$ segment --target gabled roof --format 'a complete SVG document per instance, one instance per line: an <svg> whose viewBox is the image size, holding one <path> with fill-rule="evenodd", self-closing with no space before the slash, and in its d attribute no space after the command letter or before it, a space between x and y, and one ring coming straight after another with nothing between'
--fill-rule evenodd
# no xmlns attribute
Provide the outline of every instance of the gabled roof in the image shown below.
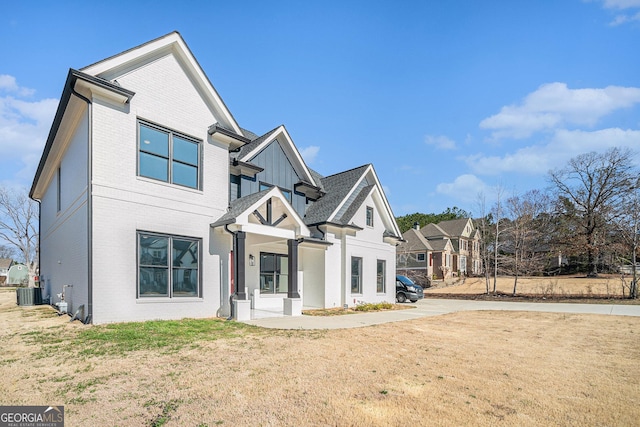
<svg viewBox="0 0 640 427"><path fill-rule="evenodd" d="M357 168L346 171L326 177L321 179L321 184L326 194L312 205L308 209L305 216L305 223L309 225L317 224L329 221L336 222L331 216L344 201L347 196L364 174L370 165L364 165Z"/></svg>
<svg viewBox="0 0 640 427"><path fill-rule="evenodd" d="M85 73L110 81L115 80L121 75L166 55L173 54L179 61L188 74L195 86L199 88L204 100L216 114L220 121L220 127L227 129L240 136L245 137L243 132L217 92L179 33L175 31L80 69Z"/></svg>
<svg viewBox="0 0 640 427"><path fill-rule="evenodd" d="M398 247L398 252L423 251L433 251L433 248L429 242L418 230L412 228L404 232L402 236L405 241L401 243Z"/></svg>
<svg viewBox="0 0 640 427"><path fill-rule="evenodd" d="M422 235L429 239L438 238L446 238L450 237L447 232L437 225L432 223L431 223L424 226L420 231Z"/></svg>
<svg viewBox="0 0 640 427"><path fill-rule="evenodd" d="M441 252L445 250L446 250L448 245L451 245L451 241L448 239L440 239L438 240L430 240L429 243L430 243L432 247L434 252Z"/></svg>
<svg viewBox="0 0 640 427"><path fill-rule="evenodd" d="M249 162L274 141L277 139L282 149L287 156L292 166L300 178L302 182L307 182L313 186L318 187L313 175L307 166L284 125L280 125L263 135L242 146L236 154L232 153L232 156L239 161Z"/></svg>
<svg viewBox="0 0 640 427"><path fill-rule="evenodd" d="M10 269L8 268L12 265L13 261L12 259L2 258L0 258L0 269Z"/></svg>
<svg viewBox="0 0 640 427"><path fill-rule="evenodd" d="M386 237L401 240L401 234L372 164L368 164L320 179L322 187L326 193L307 210L304 220L307 225L319 225L324 223L345 226L352 226L353 217L370 195L378 208L378 213L382 219L385 226Z"/></svg>
<svg viewBox="0 0 640 427"><path fill-rule="evenodd" d="M274 187L234 200L229 207L228 212L210 225L213 228L234 224L237 230L256 230L256 227L261 227L261 234L295 233L288 238L306 237L310 237L310 232L300 217L290 204L278 187ZM283 222L276 221L271 224L263 223L260 225L254 214L257 211L263 210L263 219L269 217L264 215L264 209L270 210L272 204L278 207L278 211L282 216Z"/></svg>
<svg viewBox="0 0 640 427"><path fill-rule="evenodd" d="M473 222L468 218L463 218L461 219L457 219L439 222L437 225L451 236L454 237L459 237L464 235L465 229L470 222L473 228Z"/></svg>

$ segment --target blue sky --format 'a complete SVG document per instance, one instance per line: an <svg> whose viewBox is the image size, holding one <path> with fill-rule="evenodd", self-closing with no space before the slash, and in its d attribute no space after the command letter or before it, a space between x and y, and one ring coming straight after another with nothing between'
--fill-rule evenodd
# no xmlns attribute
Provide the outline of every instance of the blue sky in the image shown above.
<svg viewBox="0 0 640 427"><path fill-rule="evenodd" d="M579 154L619 146L640 150L640 0L422 1L368 1L305 2L217 1L4 2L0 16L0 181L3 186L30 186L69 68L80 68L175 30L179 31L240 125L260 135L284 123L309 166L326 175L373 162L395 214L440 212L454 206L477 213L479 192L491 203L499 185L508 194L547 187L547 172Z"/></svg>

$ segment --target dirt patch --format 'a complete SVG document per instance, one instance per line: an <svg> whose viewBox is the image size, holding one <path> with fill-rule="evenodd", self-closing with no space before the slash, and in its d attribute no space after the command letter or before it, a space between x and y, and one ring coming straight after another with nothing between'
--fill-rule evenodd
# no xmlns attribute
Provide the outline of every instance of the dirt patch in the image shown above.
<svg viewBox="0 0 640 427"><path fill-rule="evenodd" d="M3 346L0 355L0 391L3 405L64 405L67 425L268 426L333 425L367 426L444 425L494 426L498 424L525 426L554 425L635 425L640 417L640 372L637 368L640 357L640 317L511 312L464 312L348 330L298 331L268 330L242 325L234 336L212 336L175 346L153 348L153 343L132 351L91 353L100 344L86 339L88 329L98 335L108 327L70 323L67 316L60 317L49 307L15 307L15 296L0 291L0 338ZM214 318L206 322L225 322Z"/></svg>

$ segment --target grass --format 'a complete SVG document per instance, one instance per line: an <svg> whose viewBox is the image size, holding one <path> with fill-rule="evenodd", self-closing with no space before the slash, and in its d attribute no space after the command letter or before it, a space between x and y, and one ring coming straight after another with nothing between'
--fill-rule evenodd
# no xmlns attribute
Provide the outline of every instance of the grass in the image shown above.
<svg viewBox="0 0 640 427"><path fill-rule="evenodd" d="M220 339L227 339L242 336L246 331L255 330L256 327L236 322L225 321L220 319L186 319L178 321L155 321L122 323L91 327L80 332L77 339L77 346L81 355L94 355L121 354L129 352L151 350L169 352L176 352L187 346L198 346L198 343Z"/></svg>
<svg viewBox="0 0 640 427"><path fill-rule="evenodd" d="M15 303L0 291L0 339L3 343L0 355L0 394L4 405L52 404L64 406L68 425L164 426L295 426L318 425L383 426L416 425L533 426L546 425L636 425L640 415L640 345L640 317L514 312L464 312L348 330L296 331L273 331L215 319L127 323L92 327L72 322L43 307L39 316L26 316L6 309Z"/></svg>

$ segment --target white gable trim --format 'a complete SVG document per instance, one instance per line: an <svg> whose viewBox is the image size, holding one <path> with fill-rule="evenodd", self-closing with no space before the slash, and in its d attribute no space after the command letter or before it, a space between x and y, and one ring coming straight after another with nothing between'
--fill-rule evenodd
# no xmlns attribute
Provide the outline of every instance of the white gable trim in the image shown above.
<svg viewBox="0 0 640 427"><path fill-rule="evenodd" d="M278 187L273 187L258 200L244 211L236 216L234 223L229 225L229 228L235 228L237 230L260 234L271 235L278 237L288 238L311 237L310 231L296 211L292 208L287 199ZM288 217L293 219L296 224L296 228L295 232L277 227L261 225L250 220L250 216L257 210L265 204L268 200L274 198L280 200Z"/></svg>
<svg viewBox="0 0 640 427"><path fill-rule="evenodd" d="M339 211L340 212L344 205L365 177L369 174L375 182L375 187L370 193L372 196L375 191L378 195L383 208L382 212L386 213L387 221L386 227L391 229L396 236L401 237L402 235L396 222L392 211L378 178L372 165L368 165L368 166L361 176L341 202L329 217L328 222L335 221L335 217Z"/></svg>
<svg viewBox="0 0 640 427"><path fill-rule="evenodd" d="M186 69L195 86L199 89L207 104L216 112L216 116L221 118L223 124L234 130L237 134L242 135L241 129L202 69L179 33L173 32L159 38L83 68L81 71L111 81L136 69L145 64L167 55L173 54Z"/></svg>
<svg viewBox="0 0 640 427"><path fill-rule="evenodd" d="M296 171L305 178L302 179L314 184L315 181L285 127L281 125L268 137L250 152L242 156L249 162L270 144L280 136L283 136L284 141L280 138L281 146Z"/></svg>

